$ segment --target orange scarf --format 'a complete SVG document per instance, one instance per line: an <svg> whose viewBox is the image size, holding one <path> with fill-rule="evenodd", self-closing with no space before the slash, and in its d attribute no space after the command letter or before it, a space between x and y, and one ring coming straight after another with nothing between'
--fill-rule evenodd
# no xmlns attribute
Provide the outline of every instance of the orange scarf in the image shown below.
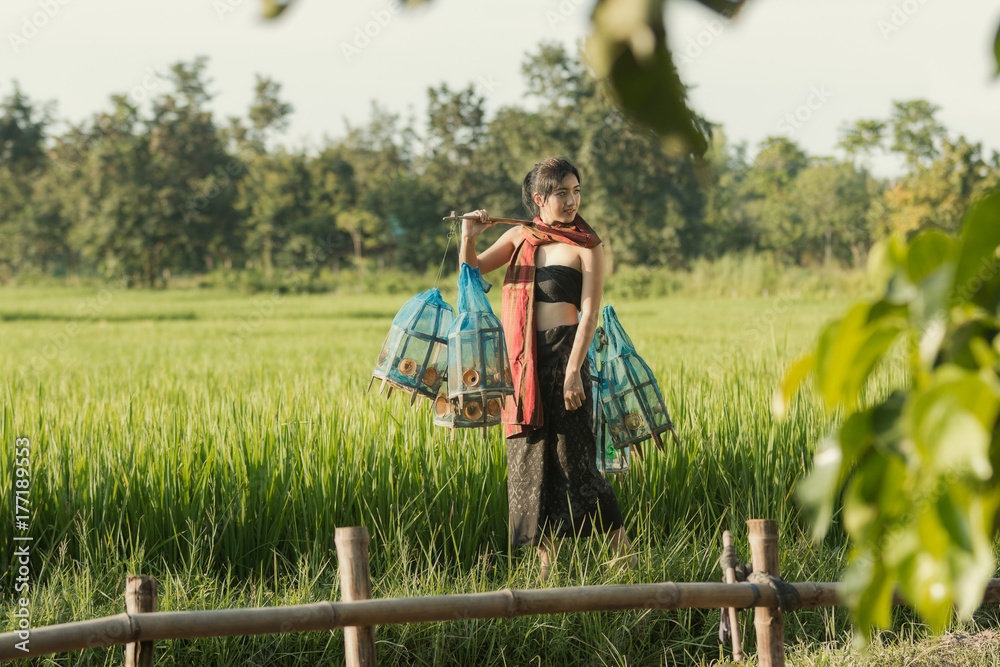
<svg viewBox="0 0 1000 667"><path fill-rule="evenodd" d="M511 369L514 391L505 404L502 417L507 437L524 437L534 429L543 425L540 390L537 372L537 348L535 320L535 252L538 246L558 242L567 243L578 247L593 248L601 243L601 239L582 217L576 215L572 228L559 228L544 224L539 217L534 218L533 226L522 226L523 240L515 248L504 280L501 317Z"/></svg>

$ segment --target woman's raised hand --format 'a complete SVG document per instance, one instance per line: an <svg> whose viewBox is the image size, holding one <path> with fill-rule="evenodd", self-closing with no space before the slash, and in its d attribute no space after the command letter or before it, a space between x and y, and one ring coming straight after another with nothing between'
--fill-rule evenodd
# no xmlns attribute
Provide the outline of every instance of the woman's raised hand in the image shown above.
<svg viewBox="0 0 1000 667"><path fill-rule="evenodd" d="M469 219L464 219L462 226L462 236L468 238L476 238L485 230L493 226L494 223L490 220L486 210L478 210L464 214L464 216L478 216L479 220Z"/></svg>

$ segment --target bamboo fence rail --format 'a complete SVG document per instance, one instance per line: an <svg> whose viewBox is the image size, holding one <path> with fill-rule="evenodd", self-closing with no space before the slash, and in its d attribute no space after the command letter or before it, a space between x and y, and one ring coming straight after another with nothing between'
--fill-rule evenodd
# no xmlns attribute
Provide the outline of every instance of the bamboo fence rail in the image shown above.
<svg viewBox="0 0 1000 667"><path fill-rule="evenodd" d="M531 590L504 589L496 592L409 598L363 599L338 602L327 601L286 607L193 611L123 613L102 618L30 629L30 653L14 648L21 639L16 632L0 634L0 661L121 644L142 646L133 650L144 662L126 662L126 665L153 664L152 643L159 640L326 631L338 628L359 629L352 641L345 632L348 665L375 665L373 626L379 625L512 617L532 615L636 609L730 608L757 610L758 664L764 667L784 666L783 633L773 622L773 615L780 617L777 592L769 587L745 583L666 583L596 586ZM341 567L353 562L356 568L347 576L363 580L352 591L359 597L370 591L367 552L367 529L338 529L337 544ZM798 594L804 609L840 605L837 583L789 582ZM1000 579L990 580L983 602L1000 602ZM759 529L776 537L774 521ZM146 602L146 608L155 608L155 587L151 587L154 599ZM768 633L761 635L762 618L767 620Z"/></svg>
<svg viewBox="0 0 1000 667"><path fill-rule="evenodd" d="M30 656L13 648L17 633L0 634L0 658L5 660L126 643L174 639L289 633L392 624L496 618L544 614L635 609L662 609L778 606L774 591L760 587L758 601L751 584L697 583L666 583L650 584L521 590L504 589L496 592L413 598L390 598L349 602L322 602L284 607L122 614L84 621L34 628L30 632ZM830 606L838 604L836 583L795 583L807 607Z"/></svg>

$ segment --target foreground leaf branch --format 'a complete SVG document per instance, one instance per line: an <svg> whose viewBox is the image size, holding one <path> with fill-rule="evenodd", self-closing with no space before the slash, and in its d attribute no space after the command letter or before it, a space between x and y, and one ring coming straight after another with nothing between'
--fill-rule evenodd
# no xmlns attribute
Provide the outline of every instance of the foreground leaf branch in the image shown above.
<svg viewBox="0 0 1000 667"><path fill-rule="evenodd" d="M707 129L688 105L685 85L678 75L666 37L664 18L665 0L597 0L592 15L592 30L588 40L588 47L597 75L610 83L619 105L628 117L654 131L661 137L665 149L675 153L703 155L707 149ZM735 16L747 0L696 0L700 4L728 17ZM270 19L280 17L294 0L261 0L263 17ZM1000 76L1000 29L993 44L993 55ZM423 5L426 0L400 0L409 6Z"/></svg>
<svg viewBox="0 0 1000 667"><path fill-rule="evenodd" d="M664 150L674 155L704 155L708 147L709 128L689 107L686 88L677 71L672 53L667 42L663 0L597 0L592 11L592 29L588 39L588 52L597 77L607 81L618 105L628 117L659 136ZM701 4L727 17L733 17L744 4L744 0L696 0ZM293 0L262 0L264 17L270 19L280 17L292 4ZM424 4L423 0L405 0L404 5L415 6Z"/></svg>
<svg viewBox="0 0 1000 667"><path fill-rule="evenodd" d="M935 630L942 630L954 617L968 618L980 602L986 582L996 569L991 543L997 531L1000 502L1000 421L1000 193L998 189L970 208L960 239L929 229L907 242L896 235L873 250L870 267L885 288L879 298L858 303L821 333L813 351L791 367L775 398L775 412L781 417L796 390L809 375L828 410L844 408L846 417L838 430L819 446L810 475L801 486L798 496L812 522L815 536L822 540L838 512L853 547L844 580L850 605L860 633L869 638L872 628L889 626L892 595L896 588ZM867 406L863 392L875 368L884 363L903 363L908 370L908 385Z"/></svg>

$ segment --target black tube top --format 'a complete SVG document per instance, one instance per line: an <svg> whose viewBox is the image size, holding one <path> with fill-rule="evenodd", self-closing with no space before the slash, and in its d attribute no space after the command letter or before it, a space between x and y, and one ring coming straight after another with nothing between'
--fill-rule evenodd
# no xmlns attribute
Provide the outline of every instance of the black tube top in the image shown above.
<svg viewBox="0 0 1000 667"><path fill-rule="evenodd" d="M581 305L583 276L581 272L575 268L563 265L550 265L552 266L537 267L535 274L535 299L542 302L557 303L564 302L573 304L579 309Z"/></svg>

